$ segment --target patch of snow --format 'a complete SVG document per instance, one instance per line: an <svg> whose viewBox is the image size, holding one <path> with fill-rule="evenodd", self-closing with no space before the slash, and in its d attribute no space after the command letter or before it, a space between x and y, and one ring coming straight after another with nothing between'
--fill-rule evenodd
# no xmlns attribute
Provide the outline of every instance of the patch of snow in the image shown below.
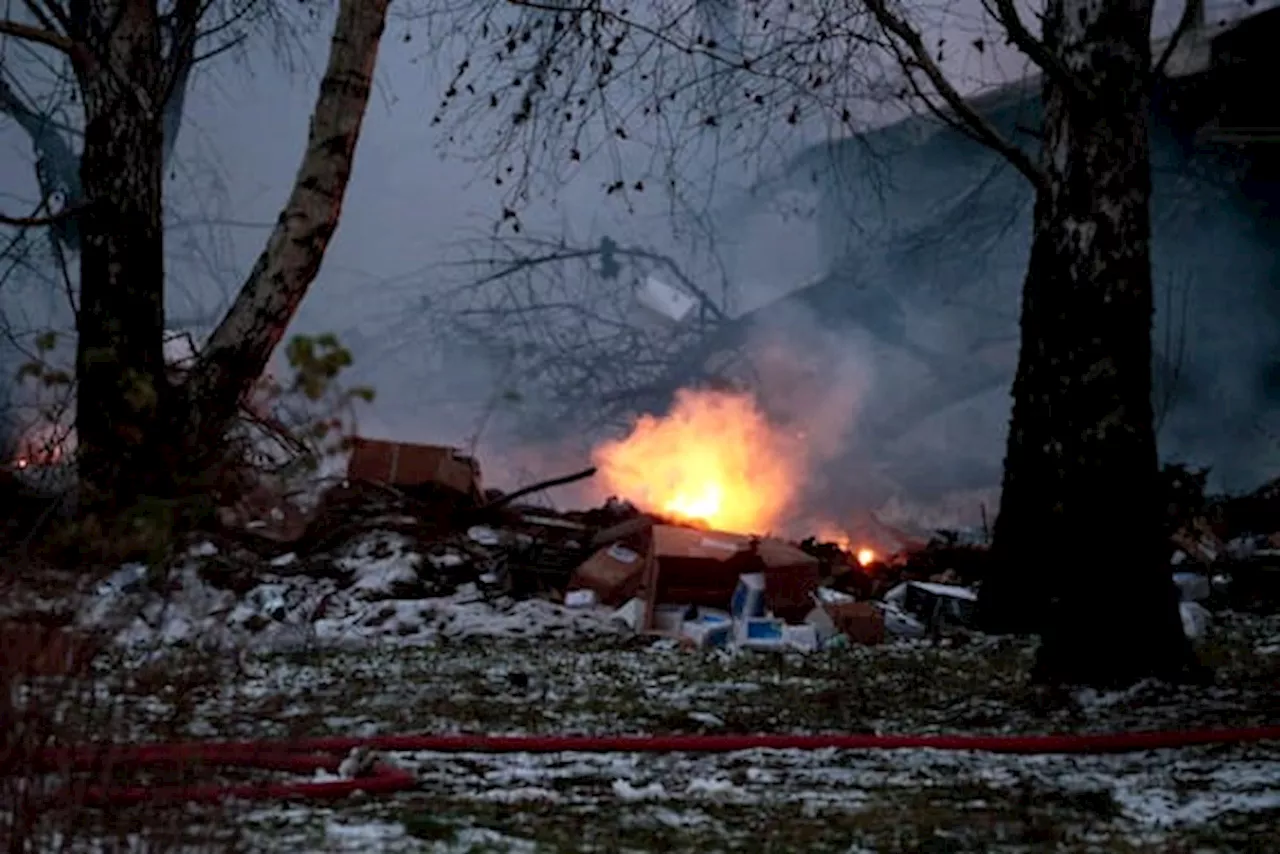
<svg viewBox="0 0 1280 854"><path fill-rule="evenodd" d="M381 534L361 540L350 553L336 560L338 567L353 576L352 588L359 597L370 600L395 598L396 591L409 591L420 584L418 572L422 557L412 550L412 545L408 538L399 535Z"/></svg>
<svg viewBox="0 0 1280 854"><path fill-rule="evenodd" d="M250 647L282 651L312 648L357 648L376 643L419 644L476 637L494 638L559 639L620 635L625 629L610 622L604 608L572 608L539 599L519 601L504 597L486 598L475 584L463 584L451 596L425 597L426 587L417 571L422 557L411 550L407 538L380 533L358 543L336 562L352 579L346 588L333 579L296 574L280 576L266 572L256 573L258 583L240 596L205 582L195 562L170 571L164 594L143 584L149 570L140 564L123 567L112 583L99 586L82 605L76 622L83 627L112 631L119 645L156 654L175 644L192 645L213 650Z"/></svg>
<svg viewBox="0 0 1280 854"><path fill-rule="evenodd" d="M729 779L721 777L713 777L709 778L695 778L690 780L686 788L686 794L719 797L741 795L745 793Z"/></svg>
<svg viewBox="0 0 1280 854"><path fill-rule="evenodd" d="M338 851L366 852L379 850L388 843L403 839L407 835L403 823L369 820L358 823L340 823L332 820L326 824L325 833L327 841L339 844Z"/></svg>
<svg viewBox="0 0 1280 854"><path fill-rule="evenodd" d="M514 804L532 802L557 802L561 800L559 793L549 789L538 787L519 787L510 789L495 789L478 795L479 800L509 804Z"/></svg>
<svg viewBox="0 0 1280 854"><path fill-rule="evenodd" d="M1157 683L1151 680L1143 680L1125 689L1117 691L1101 691L1091 688L1085 688L1075 691L1072 696L1076 705L1086 710L1091 708L1098 710L1111 708L1121 704L1130 703L1144 693L1159 687Z"/></svg>
<svg viewBox="0 0 1280 854"><path fill-rule="evenodd" d="M654 821L667 827L676 828L689 828L703 826L713 823L711 819L703 813L698 811L690 811L680 812L664 807L657 807L650 813Z"/></svg>
<svg viewBox="0 0 1280 854"><path fill-rule="evenodd" d="M106 597L133 592L140 588L146 580L148 569L146 565L139 563L129 563L124 565L99 585L97 593L101 597Z"/></svg>
<svg viewBox="0 0 1280 854"><path fill-rule="evenodd" d="M667 795L666 790L662 783L656 781L643 787L636 787L626 780L619 779L612 782L612 790L619 799L629 802L666 799Z"/></svg>
<svg viewBox="0 0 1280 854"><path fill-rule="evenodd" d="M712 727L724 727L724 721L716 715L707 712L693 711L688 714L689 718L694 721Z"/></svg>
<svg viewBox="0 0 1280 854"><path fill-rule="evenodd" d="M458 828L452 841L436 841L429 850L436 854L467 854L471 852L492 851L502 851L508 854L532 854L538 850L538 846L530 841L508 836L487 827Z"/></svg>
<svg viewBox="0 0 1280 854"><path fill-rule="evenodd" d="M502 539L501 535L493 529L487 526L472 526L467 533L469 538L474 542L481 545L493 547L501 545Z"/></svg>

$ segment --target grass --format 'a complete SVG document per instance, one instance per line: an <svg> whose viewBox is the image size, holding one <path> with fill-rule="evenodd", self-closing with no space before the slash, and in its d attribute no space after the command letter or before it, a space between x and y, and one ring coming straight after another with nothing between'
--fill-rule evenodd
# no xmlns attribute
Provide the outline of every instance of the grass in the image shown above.
<svg viewBox="0 0 1280 854"><path fill-rule="evenodd" d="M922 751L754 751L725 755L396 755L392 759L418 773L420 790L393 798L184 811L166 818L189 836L235 829L234 849L252 851L814 851L943 852L1043 850L1140 852L1249 850L1251 836L1273 831L1280 808L1280 746L1264 744L1106 757L1007 757ZM253 655L242 660L179 652L144 664L111 662L96 673L92 695L109 697L113 735L135 739L248 738L461 731L506 733L731 732L1048 732L1247 725L1280 722L1280 655L1268 651L1280 637L1280 618L1223 616L1204 655L1220 669L1215 686L1179 689L1149 684L1113 694L1037 690L1025 681L1033 650L1021 640L980 639L957 647L910 644L788 655L689 652L641 641L542 642L468 639L427 647ZM663 789L646 797L634 794L654 783ZM130 825L119 815L109 817L117 831Z"/></svg>

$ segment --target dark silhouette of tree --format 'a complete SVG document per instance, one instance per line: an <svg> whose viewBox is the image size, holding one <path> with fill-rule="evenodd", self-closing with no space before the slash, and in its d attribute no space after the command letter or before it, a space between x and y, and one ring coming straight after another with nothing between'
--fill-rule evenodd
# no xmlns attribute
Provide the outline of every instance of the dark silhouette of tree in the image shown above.
<svg viewBox="0 0 1280 854"><path fill-rule="evenodd" d="M162 196L164 166L172 149L192 65L203 56L223 49L265 4L257 0L217 3L206 0L26 0L23 20L0 20L0 36L22 41L70 64L82 113L83 138L78 153L15 99L12 90L0 93L0 106L27 130L42 162L39 173L46 202L56 194L62 207L45 212L65 246L78 251L76 386L77 465L84 507L125 508L141 496L170 494L220 461L222 441L244 398L255 383L316 274L337 224L372 83L373 70L389 0L339 3L327 68L321 81L308 140L292 192L252 272L181 385L172 384L163 355L165 325Z"/></svg>

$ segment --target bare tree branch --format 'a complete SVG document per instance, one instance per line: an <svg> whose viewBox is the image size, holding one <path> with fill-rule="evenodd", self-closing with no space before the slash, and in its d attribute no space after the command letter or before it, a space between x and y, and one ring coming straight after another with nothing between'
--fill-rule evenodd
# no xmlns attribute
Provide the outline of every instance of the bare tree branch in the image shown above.
<svg viewBox="0 0 1280 854"><path fill-rule="evenodd" d="M0 225L22 228L44 227L54 225L80 213L84 210L85 205L73 205L51 214L22 217L14 217L0 213Z"/></svg>
<svg viewBox="0 0 1280 854"><path fill-rule="evenodd" d="M37 27L6 19L0 19L0 34L10 36L50 47L71 56L76 50L75 42L71 38L48 29Z"/></svg>
<svg viewBox="0 0 1280 854"><path fill-rule="evenodd" d="M43 26L52 31L56 31L60 28L64 34L69 34L72 30L73 23L67 11L54 0L24 0L25 5L40 22ZM52 23L56 20L57 26Z"/></svg>
<svg viewBox="0 0 1280 854"><path fill-rule="evenodd" d="M1166 46L1153 67L1153 75L1158 78L1164 75L1167 66L1176 49L1190 31L1200 23L1204 12L1204 0L1186 0L1183 12Z"/></svg>
<svg viewBox="0 0 1280 854"><path fill-rule="evenodd" d="M207 7L203 0L176 0L174 7L167 19L162 22L169 36L169 47L166 57L166 67L161 85L160 102L164 104L163 122L164 138L164 160L167 164L174 148L181 125L186 93L195 59L195 51L201 17Z"/></svg>
<svg viewBox="0 0 1280 854"><path fill-rule="evenodd" d="M1008 139L973 107L966 100L953 85L930 54L917 30L909 23L892 12L884 0L866 0L866 4L878 22L908 49L903 63L910 79L912 70L917 69L925 74L934 90L953 114L956 120L980 140L1001 155L1030 180L1037 190L1045 189L1048 183L1047 176L1028 154Z"/></svg>
<svg viewBox="0 0 1280 854"><path fill-rule="evenodd" d="M36 20L41 27L50 32L57 32L58 28L51 16L45 10L42 3L37 0L23 0L24 5Z"/></svg>
<svg viewBox="0 0 1280 854"><path fill-rule="evenodd" d="M0 19L0 35L6 35L36 44L40 44L54 49L68 56L76 67L87 68L93 63L93 57L83 44L68 36L49 29L29 25L7 19Z"/></svg>
<svg viewBox="0 0 1280 854"><path fill-rule="evenodd" d="M982 0L988 11L1004 28L1012 44L1025 54L1047 75L1051 77L1075 97L1088 98L1089 94L1082 81L1056 57L1047 48L1043 41L1032 34L1023 23L1013 0Z"/></svg>

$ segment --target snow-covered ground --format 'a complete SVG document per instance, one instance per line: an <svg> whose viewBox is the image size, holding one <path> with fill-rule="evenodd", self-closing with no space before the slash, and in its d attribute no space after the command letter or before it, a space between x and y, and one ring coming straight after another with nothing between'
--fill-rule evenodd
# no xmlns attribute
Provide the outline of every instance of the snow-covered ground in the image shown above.
<svg viewBox="0 0 1280 854"><path fill-rule="evenodd" d="M308 565L289 552L261 566L220 572L231 558L209 542L196 544L181 562L159 574L138 564L126 566L87 592L76 621L83 628L108 631L121 646L137 651L170 650L179 645L205 648L290 650L339 647L359 648L374 644L416 645L466 637L499 637L580 638L595 635L617 635L622 629L609 621L608 611L572 609L539 599L518 601L483 583L488 576L478 567L499 544L487 541L488 530L477 529L463 542L423 554L407 536L379 531L349 543L335 554L322 556L324 566ZM440 579L471 575L478 581L441 585Z"/></svg>
<svg viewBox="0 0 1280 854"><path fill-rule="evenodd" d="M18 700L106 737L127 739L260 738L397 733L948 732L1018 733L1280 724L1280 618L1219 613L1200 652L1220 673L1214 686L1178 688L1146 683L1120 693L1039 691L1025 682L1033 648L1021 640L974 637L967 643L902 642L809 654L695 650L629 636L599 611L571 609L539 600L517 602L470 580L448 595L423 597L433 577L477 560L482 543L420 553L390 533L354 543L321 568L287 555L244 574L216 572L229 556L202 543L165 579L136 568L91 588L76 622L105 629L117 641L87 684L28 684ZM925 751L750 751L721 755L396 753L387 757L418 775L420 789L393 797L184 810L178 821L195 850L300 851L815 851L1236 850L1280 822L1280 745L1263 744L1095 757L1022 757ZM174 822L112 813L112 833L131 834L133 850ZM86 838L105 817L79 815L71 821Z"/></svg>
<svg viewBox="0 0 1280 854"><path fill-rule="evenodd" d="M1275 724L1280 715L1272 697L1280 667L1280 619L1223 616L1211 655L1224 669L1217 686L1176 689L1146 683L1124 692L1038 692L1024 684L1031 648L1022 642L979 639L961 648L904 643L812 654L686 651L667 644L592 633L571 640L440 634L432 643L258 653L211 658L195 649L126 669L104 668L95 695L109 698L114 731L130 738L261 738L418 732L555 733L706 732L1030 732ZM1274 827L1280 812L1280 745L1252 745L1095 757L1022 757L928 751L747 751L724 755L393 753L388 758L419 776L420 790L393 797L328 804L271 804L189 812L189 823L233 829L237 848L254 851L658 851L662 850L947 851L1041 850L1061 839L1060 850L1237 850L1245 838Z"/></svg>

